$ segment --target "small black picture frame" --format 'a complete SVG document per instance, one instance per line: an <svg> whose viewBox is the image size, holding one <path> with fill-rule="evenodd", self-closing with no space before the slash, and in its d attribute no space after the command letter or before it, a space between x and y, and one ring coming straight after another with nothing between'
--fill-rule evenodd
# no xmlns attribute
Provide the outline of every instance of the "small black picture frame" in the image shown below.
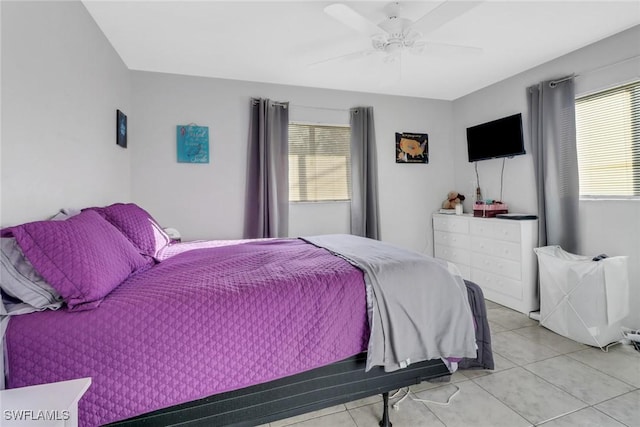
<svg viewBox="0 0 640 427"><path fill-rule="evenodd" d="M116 133L117 135L116 144L124 148L127 148L127 117L122 111L118 110L117 110Z"/></svg>
<svg viewBox="0 0 640 427"><path fill-rule="evenodd" d="M428 134L424 133L411 133L403 132L401 133L395 133L396 141L396 163L404 163L425 164L429 164L428 138Z"/></svg>

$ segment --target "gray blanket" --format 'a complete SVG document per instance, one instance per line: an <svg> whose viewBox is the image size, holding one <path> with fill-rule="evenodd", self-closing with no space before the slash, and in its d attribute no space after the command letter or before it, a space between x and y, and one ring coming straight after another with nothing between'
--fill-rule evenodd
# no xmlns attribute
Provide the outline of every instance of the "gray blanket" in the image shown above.
<svg viewBox="0 0 640 427"><path fill-rule="evenodd" d="M494 362L492 350L490 330L488 322L486 306L482 290L478 284L465 280L465 284L467 288L469 302L474 317L476 328L477 358L465 358L459 362L458 367L462 369L477 368L494 370Z"/></svg>
<svg viewBox="0 0 640 427"><path fill-rule="evenodd" d="M371 331L368 348L367 371L374 366L383 366L386 372L393 371L421 361L442 358L476 358L474 325L467 297L467 292L464 282L452 264L379 241L350 235L323 235L302 238L306 241L340 256L363 271L366 285L369 320Z"/></svg>

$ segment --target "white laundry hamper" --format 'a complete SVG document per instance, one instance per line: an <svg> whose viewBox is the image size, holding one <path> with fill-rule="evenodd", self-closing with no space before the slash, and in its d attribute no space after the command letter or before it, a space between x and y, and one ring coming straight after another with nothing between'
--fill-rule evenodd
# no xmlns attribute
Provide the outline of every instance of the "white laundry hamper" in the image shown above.
<svg viewBox="0 0 640 427"><path fill-rule="evenodd" d="M621 322L629 313L629 285L627 256L607 257L595 262L591 257L572 254L563 250L560 246L547 246L534 249L538 259L540 286L540 324L545 327L561 335L581 343L602 348L608 344L622 339Z"/></svg>

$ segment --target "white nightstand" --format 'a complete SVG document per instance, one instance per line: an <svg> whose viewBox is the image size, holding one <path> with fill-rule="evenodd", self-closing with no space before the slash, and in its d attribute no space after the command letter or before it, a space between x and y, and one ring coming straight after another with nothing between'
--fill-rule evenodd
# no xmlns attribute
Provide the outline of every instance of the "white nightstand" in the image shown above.
<svg viewBox="0 0 640 427"><path fill-rule="evenodd" d="M79 401L91 384L91 377L67 381L5 390L0 390L0 426L53 426L76 427L78 423L78 415L77 406Z"/></svg>

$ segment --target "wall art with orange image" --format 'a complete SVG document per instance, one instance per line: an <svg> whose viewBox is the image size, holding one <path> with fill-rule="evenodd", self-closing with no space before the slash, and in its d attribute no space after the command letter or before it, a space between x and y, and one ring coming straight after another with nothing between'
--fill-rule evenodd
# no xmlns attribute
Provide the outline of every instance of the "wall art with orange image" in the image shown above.
<svg viewBox="0 0 640 427"><path fill-rule="evenodd" d="M416 133L396 133L396 163L423 163L425 164L429 162L428 147L428 134Z"/></svg>

